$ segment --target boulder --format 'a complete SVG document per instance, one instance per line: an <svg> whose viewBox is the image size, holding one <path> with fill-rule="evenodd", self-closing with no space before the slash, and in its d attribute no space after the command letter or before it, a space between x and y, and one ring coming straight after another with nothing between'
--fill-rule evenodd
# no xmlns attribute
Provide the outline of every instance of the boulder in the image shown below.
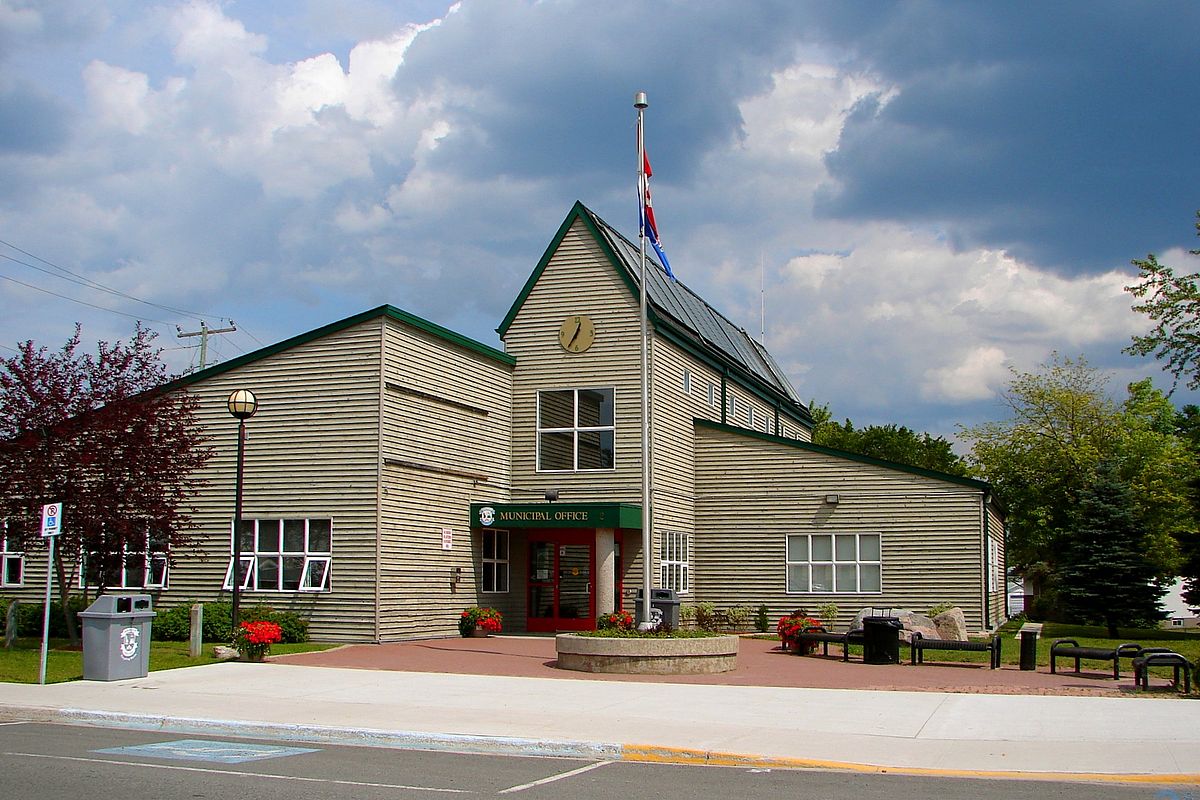
<svg viewBox="0 0 1200 800"><path fill-rule="evenodd" d="M964 612L958 607L954 607L934 616L933 621L941 638L949 640L957 640L962 641L968 639L968 632Z"/></svg>
<svg viewBox="0 0 1200 800"><path fill-rule="evenodd" d="M920 632L923 638L932 639L943 638L933 620L925 615L904 609L881 609L865 608L858 613L851 624L852 629L861 628L863 617L880 615L898 618L902 626L899 639L904 642L910 642L913 632Z"/></svg>
<svg viewBox="0 0 1200 800"><path fill-rule="evenodd" d="M239 652L236 648L219 645L213 647L213 655L215 658L225 660L238 658Z"/></svg>

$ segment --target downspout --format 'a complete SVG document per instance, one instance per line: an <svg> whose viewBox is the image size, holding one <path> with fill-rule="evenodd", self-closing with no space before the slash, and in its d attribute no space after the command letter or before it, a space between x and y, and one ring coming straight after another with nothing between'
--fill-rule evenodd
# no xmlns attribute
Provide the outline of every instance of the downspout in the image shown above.
<svg viewBox="0 0 1200 800"><path fill-rule="evenodd" d="M727 385L728 377L728 367L723 367L721 377L721 423L726 425L728 410L728 389Z"/></svg>

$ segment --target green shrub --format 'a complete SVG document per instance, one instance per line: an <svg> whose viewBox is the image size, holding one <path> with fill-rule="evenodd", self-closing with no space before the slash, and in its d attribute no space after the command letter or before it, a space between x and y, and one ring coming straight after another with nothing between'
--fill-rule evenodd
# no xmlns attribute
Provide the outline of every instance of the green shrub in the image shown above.
<svg viewBox="0 0 1200 800"><path fill-rule="evenodd" d="M758 607L755 618L755 628L758 633L767 633L770 627L769 612L767 605L763 604Z"/></svg>
<svg viewBox="0 0 1200 800"><path fill-rule="evenodd" d="M19 606L17 614L17 628L18 636L33 637L41 637L43 631L44 609L44 602L33 603L22 601ZM66 638L68 634L60 600L51 600L49 625L50 629L49 635L53 638ZM88 604L81 593L69 597L68 608L75 614L86 609ZM82 628L76 615L77 632L81 632Z"/></svg>
<svg viewBox="0 0 1200 800"><path fill-rule="evenodd" d="M696 624L701 630L715 632L721 623L714 603L706 601L695 603L696 617Z"/></svg>
<svg viewBox="0 0 1200 800"><path fill-rule="evenodd" d="M680 627L693 625L696 621L697 617L697 610L695 606L691 604L680 604Z"/></svg>
<svg viewBox="0 0 1200 800"><path fill-rule="evenodd" d="M300 643L308 641L308 621L294 612L278 611L265 604L257 604L252 606L241 606L239 616L241 621L252 621L267 620L280 625L283 643ZM186 641L191 637L190 609L199 601L189 600L158 615L154 620L151 629L153 639L161 641ZM204 602L202 639L206 642L228 643L232 641L231 617L233 608L228 601Z"/></svg>
<svg viewBox="0 0 1200 800"><path fill-rule="evenodd" d="M825 602L816 607L816 614L828 630L832 630L837 618L839 611L837 604L833 602Z"/></svg>
<svg viewBox="0 0 1200 800"><path fill-rule="evenodd" d="M956 604L948 602L942 602L930 607L927 612L928 617L932 618L950 609L955 607Z"/></svg>
<svg viewBox="0 0 1200 800"><path fill-rule="evenodd" d="M241 621L269 620L280 626L282 637L281 642L286 644L301 643L308 641L308 620L293 612L277 611L269 606L260 604L243 610L240 616ZM206 604L205 612L206 620L206 631L209 608ZM226 616L226 629L228 629L229 616ZM228 641L229 639L221 640L216 639L212 641Z"/></svg>
<svg viewBox="0 0 1200 800"><path fill-rule="evenodd" d="M725 619L728 626L735 630L740 631L745 629L750 618L751 612L750 606L730 606L725 612Z"/></svg>

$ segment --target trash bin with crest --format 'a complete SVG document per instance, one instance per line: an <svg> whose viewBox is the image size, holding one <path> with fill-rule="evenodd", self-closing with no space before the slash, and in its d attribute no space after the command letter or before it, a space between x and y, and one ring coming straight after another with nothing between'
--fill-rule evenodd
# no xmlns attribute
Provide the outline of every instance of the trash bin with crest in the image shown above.
<svg viewBox="0 0 1200 800"><path fill-rule="evenodd" d="M669 589L657 589L651 588L651 620L671 629L678 629L680 614L680 601L675 590ZM635 621L639 626L643 620L643 591L639 588L635 604Z"/></svg>
<svg viewBox="0 0 1200 800"><path fill-rule="evenodd" d="M899 634L903 626L898 616L879 616L866 616L862 618L863 634L863 662L869 664L899 664Z"/></svg>
<svg viewBox="0 0 1200 800"><path fill-rule="evenodd" d="M157 615L152 611L150 595L105 595L98 597L86 610L78 613L83 622L83 679L88 680L109 681L145 677L148 673L152 618Z"/></svg>

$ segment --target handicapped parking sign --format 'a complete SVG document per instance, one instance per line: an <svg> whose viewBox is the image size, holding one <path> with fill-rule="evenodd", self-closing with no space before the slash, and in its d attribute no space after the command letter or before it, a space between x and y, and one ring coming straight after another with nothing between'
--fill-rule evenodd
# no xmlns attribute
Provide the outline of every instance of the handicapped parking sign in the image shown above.
<svg viewBox="0 0 1200 800"><path fill-rule="evenodd" d="M56 535L61 531L62 503L45 504L42 508L42 516L41 537L47 537Z"/></svg>

